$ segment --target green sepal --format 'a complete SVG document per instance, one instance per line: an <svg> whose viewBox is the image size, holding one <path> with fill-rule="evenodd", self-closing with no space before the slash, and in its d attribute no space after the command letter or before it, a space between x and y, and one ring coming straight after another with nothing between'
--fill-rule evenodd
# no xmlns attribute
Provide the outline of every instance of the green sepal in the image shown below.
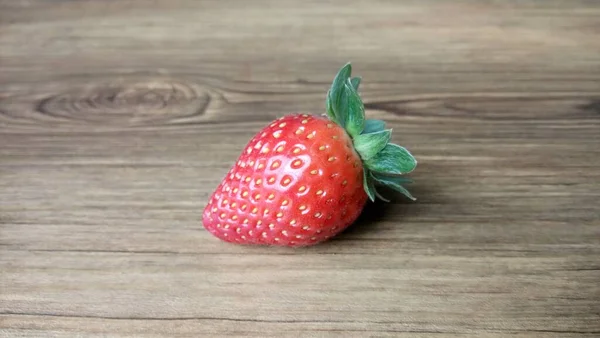
<svg viewBox="0 0 600 338"><path fill-rule="evenodd" d="M359 154L363 161L368 160L372 158L378 153L385 148L385 146L389 143L391 136L391 130L385 130L376 132L365 134L364 133L357 136L353 140L355 149Z"/></svg>
<svg viewBox="0 0 600 338"><path fill-rule="evenodd" d="M361 81L361 78L359 77L354 77L350 79L352 80L351 81L352 85L356 92L357 91L358 91L359 86Z"/></svg>
<svg viewBox="0 0 600 338"><path fill-rule="evenodd" d="M344 110L347 101L345 88L347 81L351 75L351 64L347 62L338 72L335 77L328 93L327 102L327 113L330 119L342 126L345 126L345 115L348 113Z"/></svg>
<svg viewBox="0 0 600 338"><path fill-rule="evenodd" d="M364 128L362 133L371 133L381 131L385 129L385 122L381 120L371 119L367 119L365 122Z"/></svg>
<svg viewBox="0 0 600 338"><path fill-rule="evenodd" d="M355 137L359 135L362 131L364 127L365 118L364 107L363 103L358 93L354 88L352 84L349 79L345 86L345 96L347 99L346 109L347 111L345 126L346 130L351 137Z"/></svg>
<svg viewBox="0 0 600 338"><path fill-rule="evenodd" d="M364 105L358 91L361 81L361 77L351 77L351 66L348 62L337 73L327 94L326 108L329 119L343 128L353 141L355 151L358 153L363 163L363 180L364 188L371 202L378 198L386 202L390 202L377 191L377 187L386 186L399 192L414 200L413 196L401 185L411 182L409 179L399 176L415 170L418 161L404 148L395 144L389 143L391 139L391 129L386 131L384 121L373 119L366 120Z"/></svg>
<svg viewBox="0 0 600 338"><path fill-rule="evenodd" d="M376 190L375 193L377 198L378 198L383 201L387 203L388 202L390 202L390 200L383 196Z"/></svg>
<svg viewBox="0 0 600 338"><path fill-rule="evenodd" d="M372 202L374 202L376 197L376 191L374 182L375 182L370 175L369 171L365 168L363 171L363 183L365 191Z"/></svg>
<svg viewBox="0 0 600 338"><path fill-rule="evenodd" d="M407 183L411 181L401 177L387 177L382 175L378 175L375 173L371 173L371 175L376 184L383 185L392 189L402 194L412 200L416 200L408 190L401 185L402 183Z"/></svg>
<svg viewBox="0 0 600 338"><path fill-rule="evenodd" d="M383 150L382 150L369 160L365 161L365 165L371 170L375 172L389 174L399 175L408 173L414 170L417 164L416 160L408 150L396 144L388 143Z"/></svg>
<svg viewBox="0 0 600 338"><path fill-rule="evenodd" d="M409 184L413 183L413 180L405 176L389 175L373 172L371 172L371 176L377 181L390 181L395 183L396 184L400 185Z"/></svg>
<svg viewBox="0 0 600 338"><path fill-rule="evenodd" d="M344 128L346 128L347 119L350 114L348 107L349 101L349 93L347 89L347 84L345 83L340 91L340 96L337 106L334 102L334 110L336 114L336 118L338 119L338 123Z"/></svg>
<svg viewBox="0 0 600 338"><path fill-rule="evenodd" d="M339 124L335 115L335 113L333 109L331 100L329 99L331 91L328 91L328 93L326 103L326 112L329 119L334 122L338 124Z"/></svg>

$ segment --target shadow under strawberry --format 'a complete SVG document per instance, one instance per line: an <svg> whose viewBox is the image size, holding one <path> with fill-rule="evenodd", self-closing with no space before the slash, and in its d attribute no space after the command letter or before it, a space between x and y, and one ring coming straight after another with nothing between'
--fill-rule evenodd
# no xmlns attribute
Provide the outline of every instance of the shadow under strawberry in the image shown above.
<svg viewBox="0 0 600 338"><path fill-rule="evenodd" d="M378 231L377 228L386 220L395 222L400 228L402 225L402 219L409 213L420 212L420 208L414 208L415 204L420 204L427 203L426 197L431 195L430 187L425 187L421 185L415 185L410 187L416 196L424 196L416 201L411 201L401 194L390 189L382 189L382 193L391 200L388 203L380 200L373 202L367 202L363 211L356 221L337 236L332 238L329 242L342 242L348 240L358 240L366 234L372 234Z"/></svg>
<svg viewBox="0 0 600 338"><path fill-rule="evenodd" d="M393 210L394 218L397 222L398 216L408 212L407 206L415 202L407 201L403 201L401 197L397 197L393 201L388 203L378 200L375 202L368 202L362 212L358 219L345 230L337 236L331 239L331 241L342 241L359 237L367 233L371 233L376 230L381 221L389 217L391 211Z"/></svg>

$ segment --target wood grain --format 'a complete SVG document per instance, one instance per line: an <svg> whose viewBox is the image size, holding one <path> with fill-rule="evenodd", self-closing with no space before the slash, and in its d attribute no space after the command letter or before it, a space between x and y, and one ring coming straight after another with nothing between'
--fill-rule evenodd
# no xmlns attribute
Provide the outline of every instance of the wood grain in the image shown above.
<svg viewBox="0 0 600 338"><path fill-rule="evenodd" d="M289 337L598 337L600 329L600 5L593 1L253 1L0 1L0 337L198 337L221 336ZM411 190L419 199L413 204L399 198L388 204L369 205L358 222L334 240L315 247L296 250L228 246L209 235L200 225L201 211L208 197L251 136L270 120L295 111L322 113L324 96L333 75L348 60L363 78L362 93L369 116L384 119L394 128L394 141L409 148L420 161Z"/></svg>

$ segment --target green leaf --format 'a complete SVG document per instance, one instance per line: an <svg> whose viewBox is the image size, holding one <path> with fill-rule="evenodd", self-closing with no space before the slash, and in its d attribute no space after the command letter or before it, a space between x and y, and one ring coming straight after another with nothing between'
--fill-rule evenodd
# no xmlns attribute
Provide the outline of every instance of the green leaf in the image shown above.
<svg viewBox="0 0 600 338"><path fill-rule="evenodd" d="M391 136L391 130L385 130L377 132L357 135L353 140L355 149L359 154L363 161L369 160L382 150L383 150L390 140Z"/></svg>
<svg viewBox="0 0 600 338"><path fill-rule="evenodd" d="M327 96L327 112L330 119L342 126L345 126L345 107L347 99L345 96L345 88L347 80L351 77L351 64L347 63L337 73L333 81Z"/></svg>
<svg viewBox="0 0 600 338"><path fill-rule="evenodd" d="M418 200L413 196L411 194L407 189L401 186L396 186L392 189L399 192L408 198L414 201Z"/></svg>
<svg viewBox="0 0 600 338"><path fill-rule="evenodd" d="M342 126L345 130L346 126L346 121L348 116L348 112L349 94L345 83L343 87L340 91L340 96L339 100L336 105L333 106L335 113L337 119L340 126Z"/></svg>
<svg viewBox="0 0 600 338"><path fill-rule="evenodd" d="M372 177L373 177L376 183L386 186L402 194L412 200L416 200L408 190L398 183L398 181L396 177L387 177L379 175L376 175L372 173Z"/></svg>
<svg viewBox="0 0 600 338"><path fill-rule="evenodd" d="M335 112L333 109L331 100L329 99L330 93L329 91L328 93L328 98L326 101L326 112L329 119L334 122L338 124L340 124L339 123L336 117Z"/></svg>
<svg viewBox="0 0 600 338"><path fill-rule="evenodd" d="M387 175L374 172L371 172L372 177L377 181L390 181L395 183L396 184L400 185L409 184L413 183L413 180L407 177L399 176L389 176Z"/></svg>
<svg viewBox="0 0 600 338"><path fill-rule="evenodd" d="M358 93L354 88L349 80L348 80L345 87L345 91L347 100L347 104L346 107L347 111L345 128L348 133L353 137L360 135L364 127L365 115L364 110L364 106L360 97ZM336 117L341 115L336 112Z"/></svg>
<svg viewBox="0 0 600 338"><path fill-rule="evenodd" d="M375 201L376 189L375 191L374 181L370 176L370 175L367 169L365 168L363 172L363 182L365 191L370 199L373 203Z"/></svg>
<svg viewBox="0 0 600 338"><path fill-rule="evenodd" d="M385 122L380 120L372 119L367 119L365 122L365 127L364 125L363 133L371 133L380 131L384 130L385 126Z"/></svg>
<svg viewBox="0 0 600 338"><path fill-rule="evenodd" d="M390 200L381 195L379 192L375 191L376 197L380 199L385 202L390 202Z"/></svg>
<svg viewBox="0 0 600 338"><path fill-rule="evenodd" d="M359 77L354 77L350 79L352 80L351 81L352 85L357 92L361 81L361 78Z"/></svg>
<svg viewBox="0 0 600 338"><path fill-rule="evenodd" d="M394 174L403 174L408 173L414 170L417 164L416 159L411 155L409 151L402 147L395 144L388 143L383 150L382 150L369 160L365 161L365 165L371 170L379 173Z"/></svg>

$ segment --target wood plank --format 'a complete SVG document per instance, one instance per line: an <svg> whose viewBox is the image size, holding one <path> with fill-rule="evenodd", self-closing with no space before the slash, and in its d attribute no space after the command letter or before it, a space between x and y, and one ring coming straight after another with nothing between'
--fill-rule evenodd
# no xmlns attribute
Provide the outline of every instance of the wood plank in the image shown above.
<svg viewBox="0 0 600 338"><path fill-rule="evenodd" d="M0 2L0 336L179 337L218 336L309 337L594 337L600 335L600 94L600 4L588 1L325 1L321 2L277 1L60 1ZM357 223L326 244L296 250L237 246L220 242L203 230L200 220L205 201L252 135L271 120L294 111L322 113L325 93L336 70L349 59L363 79L361 90L369 116L386 120L394 130L393 140L409 148L420 159L411 190L419 199L414 204L397 197L390 204L369 205Z"/></svg>

